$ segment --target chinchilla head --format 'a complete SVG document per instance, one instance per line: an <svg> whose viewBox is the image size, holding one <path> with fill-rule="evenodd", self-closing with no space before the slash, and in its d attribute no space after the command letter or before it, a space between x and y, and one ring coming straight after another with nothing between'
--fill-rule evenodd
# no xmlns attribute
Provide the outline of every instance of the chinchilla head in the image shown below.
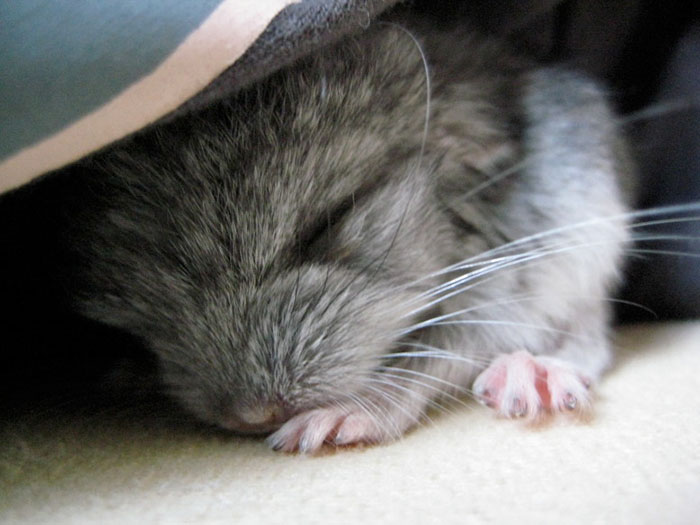
<svg viewBox="0 0 700 525"><path fill-rule="evenodd" d="M476 176L512 153L508 125L514 103L510 78L498 69L499 56L493 46L469 46L460 63L446 44L435 48L445 65L430 71L417 41L403 29L383 26L302 61L214 107L147 132L80 164L87 194L74 229L83 262L80 307L88 316L123 328L142 337L158 356L166 388L200 419L240 431L264 431L277 426L295 413L333 403L350 403L373 388L372 380L383 356L400 349L405 339L403 330L425 314L426 291L446 278L438 270L461 259L490 245L484 234L453 210L463 208L464 177ZM488 206L503 199L484 191Z"/></svg>

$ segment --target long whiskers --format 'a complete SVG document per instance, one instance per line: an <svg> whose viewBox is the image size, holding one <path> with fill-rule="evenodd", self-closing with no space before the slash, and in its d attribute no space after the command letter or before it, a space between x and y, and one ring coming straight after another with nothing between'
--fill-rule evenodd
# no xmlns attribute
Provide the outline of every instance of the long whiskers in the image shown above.
<svg viewBox="0 0 700 525"><path fill-rule="evenodd" d="M554 228L516 239L510 242L472 256L459 262L445 267L437 271L422 277L415 282L431 279L449 273L467 268L474 264L496 256L506 257L503 253L519 249L525 245L560 234L606 223L620 222L625 223L632 229L671 223L675 221L683 222L700 220L699 217L692 218L682 217L675 219L667 218L641 222L633 221L647 217L687 213L700 211L700 202L683 204L666 206L628 212L607 216L597 217L587 220Z"/></svg>
<svg viewBox="0 0 700 525"><path fill-rule="evenodd" d="M488 319L459 319L455 320L438 321L421 323L423 326L416 328L411 327L400 334L403 336L407 335L417 330L430 326L455 326L468 325L491 326L511 327L533 329L543 332L565 335L577 339L584 341L593 341L593 339L568 331L554 328L547 326L522 322Z"/></svg>
<svg viewBox="0 0 700 525"><path fill-rule="evenodd" d="M696 108L700 105L700 101L688 98L678 98L678 99L663 101L656 103L618 118L616 123L621 126L626 126L640 121L656 119L667 116L671 114L691 110Z"/></svg>
<svg viewBox="0 0 700 525"><path fill-rule="evenodd" d="M382 366L377 369L389 377L391 377L407 381L415 384L424 386L436 391L441 395L466 406L463 400L446 392L442 389L430 383L436 383L462 394L472 395L472 391L464 386L445 380L433 375L406 368L399 368L391 366ZM421 381L407 378L400 374L407 374L425 379L425 381ZM393 374L393 372L401 372L398 374Z"/></svg>
<svg viewBox="0 0 700 525"><path fill-rule="evenodd" d="M421 416L432 422L428 416L423 414L410 412L405 405L405 400L401 397L391 393L385 388L380 388L372 384L366 384L365 388L373 392L379 396L379 398L384 400L401 412L413 423L419 423ZM394 387L395 386L392 382L380 381L375 377L370 377L370 382L386 386ZM415 393L409 389L404 388L402 389L410 394ZM398 431L397 436L403 432Z"/></svg>
<svg viewBox="0 0 700 525"><path fill-rule="evenodd" d="M405 342L402 346L412 347L421 349L421 351L412 351L396 352L383 356L382 359L417 358L427 358L444 359L457 362L465 363L471 366L480 367L490 362L490 358L486 357L468 357L443 349L432 346L427 344L411 342Z"/></svg>
<svg viewBox="0 0 700 525"><path fill-rule="evenodd" d="M485 252L462 262L433 273L430 277L466 269L473 270L420 293L413 300L422 304L418 307L402 315L408 317L429 309L449 298L468 290L477 284L486 281L485 277L495 272L501 272L513 266L522 266L536 260L581 249L604 245L618 240L610 241L606 240L575 243L563 239L547 243L526 251L510 255L503 255L484 261L472 261L490 253ZM695 241L698 237L690 236L632 232L630 240L638 242L659 241ZM700 208L700 203L660 208L649 211L636 212L614 217L618 219L633 215L642 216L653 214L669 213L671 211L694 211ZM665 253L681 256L698 257L697 253L627 246L623 249L628 253ZM534 236L518 240L490 251L491 255L497 251L512 250L519 244L524 244L535 237L542 238L546 235L562 232L561 227L547 232L542 232ZM659 219L632 224L631 228L640 228L674 223L674 219ZM678 222L700 221L700 217L679 217ZM570 226L573 228L588 225L591 221ZM414 281L409 285L414 286L427 276ZM438 297L426 303L423 301L432 297Z"/></svg>

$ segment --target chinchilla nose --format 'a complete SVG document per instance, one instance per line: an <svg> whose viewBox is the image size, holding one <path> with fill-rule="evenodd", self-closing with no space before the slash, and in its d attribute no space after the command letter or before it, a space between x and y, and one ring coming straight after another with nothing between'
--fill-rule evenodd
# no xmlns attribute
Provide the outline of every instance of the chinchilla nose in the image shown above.
<svg viewBox="0 0 700 525"><path fill-rule="evenodd" d="M243 433L258 434L268 433L277 429L292 416L292 412L288 405L281 401L271 401L257 405L247 406L238 410L229 418L225 421L223 426L228 429Z"/></svg>

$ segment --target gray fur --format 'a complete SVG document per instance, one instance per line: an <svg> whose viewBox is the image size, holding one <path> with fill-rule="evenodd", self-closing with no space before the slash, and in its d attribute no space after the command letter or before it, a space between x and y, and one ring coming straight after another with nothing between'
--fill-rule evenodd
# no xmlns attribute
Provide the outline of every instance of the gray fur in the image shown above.
<svg viewBox="0 0 700 525"><path fill-rule="evenodd" d="M385 23L292 66L221 105L163 127L82 163L91 193L73 233L82 252L80 309L88 316L141 336L160 359L164 384L181 403L201 420L237 430L269 431L296 414L332 405L371 414L377 425L364 440L391 440L420 420L432 400L468 388L475 376L499 353L524 350L561 358L595 380L609 363L607 295L616 278L626 232L623 206L617 175L628 171L621 141L600 89L582 76L554 69L536 70L489 41L464 32L417 32L429 65L432 90L429 94L421 49L405 30ZM534 256L463 283L467 290L435 303L426 292L463 274L488 267L483 261L521 253ZM507 249L498 247L530 235L534 238ZM440 348L440 355L418 357L426 348ZM424 322L445 315L450 324ZM470 266L441 271L466 260ZM424 132L428 102L430 117L427 136Z"/></svg>

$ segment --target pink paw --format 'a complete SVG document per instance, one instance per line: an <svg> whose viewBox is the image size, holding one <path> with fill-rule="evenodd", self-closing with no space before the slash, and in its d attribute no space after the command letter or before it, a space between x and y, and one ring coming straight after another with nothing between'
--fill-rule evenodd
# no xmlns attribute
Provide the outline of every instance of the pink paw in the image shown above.
<svg viewBox="0 0 700 525"><path fill-rule="evenodd" d="M329 407L316 409L297 415L288 421L278 430L268 437L268 442L273 449L288 452L298 451L304 453L312 453L316 451L325 443L330 443L336 445L348 445L362 442L369 443L382 441L385 436L371 416L363 412L355 412L339 407Z"/></svg>
<svg viewBox="0 0 700 525"><path fill-rule="evenodd" d="M526 351L520 351L510 354L503 354L496 358L487 369L482 372L474 382L473 389L478 399L505 417L522 417L530 420L534 420L546 413L574 413L580 416L590 413L591 401L589 389L591 381L565 362L552 358L540 356L535 357Z"/></svg>

